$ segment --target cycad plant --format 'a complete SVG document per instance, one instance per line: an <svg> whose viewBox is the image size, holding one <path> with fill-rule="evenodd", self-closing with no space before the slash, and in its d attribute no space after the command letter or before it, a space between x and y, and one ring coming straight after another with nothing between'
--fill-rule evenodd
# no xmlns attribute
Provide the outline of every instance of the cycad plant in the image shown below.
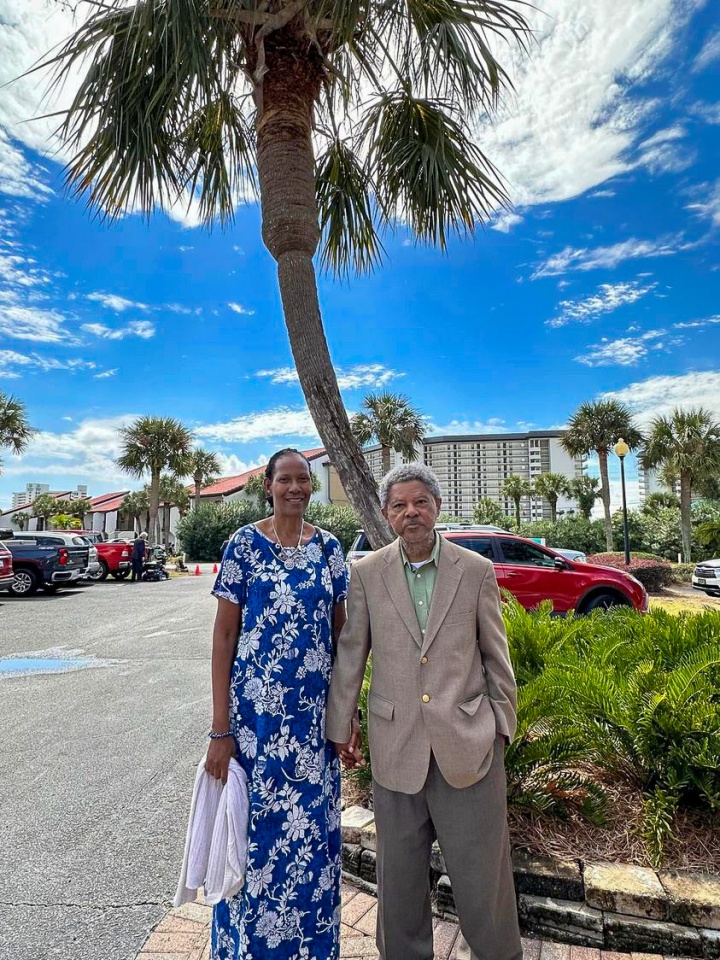
<svg viewBox="0 0 720 960"><path fill-rule="evenodd" d="M508 76L493 52L502 40L526 41L527 27L519 0L410 0L406 3L359 0L87 0L91 12L67 43L45 61L55 66L57 83L80 72L81 82L62 124L61 135L75 153L67 168L68 182L96 208L113 217L133 207L148 213L191 193L205 223L230 221L237 198L258 191L261 203L263 241L276 262L284 316L300 382L318 431L374 546L388 542L391 534L379 511L375 486L359 446L353 439L325 338L313 260L321 240L320 262L337 273L374 268L382 257L382 229L402 221L418 239L445 248L451 231L470 232L507 201L498 174L470 136L484 114L493 110Z"/></svg>

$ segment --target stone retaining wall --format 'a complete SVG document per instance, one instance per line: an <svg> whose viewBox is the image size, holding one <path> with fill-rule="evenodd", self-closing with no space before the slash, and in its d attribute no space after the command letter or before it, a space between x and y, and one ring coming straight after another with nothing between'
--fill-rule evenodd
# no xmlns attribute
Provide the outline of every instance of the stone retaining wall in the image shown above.
<svg viewBox="0 0 720 960"><path fill-rule="evenodd" d="M720 960L720 876L704 874L654 870L635 866L584 862L580 860L562 861L531 857L521 852L514 852L513 865L521 927L524 932L575 945L624 951ZM376 839L373 813L361 807L349 807L342 813L343 869L348 877L374 893L376 880L375 859ZM439 846L434 844L431 861L431 879L435 912L442 917L457 917L450 881Z"/></svg>

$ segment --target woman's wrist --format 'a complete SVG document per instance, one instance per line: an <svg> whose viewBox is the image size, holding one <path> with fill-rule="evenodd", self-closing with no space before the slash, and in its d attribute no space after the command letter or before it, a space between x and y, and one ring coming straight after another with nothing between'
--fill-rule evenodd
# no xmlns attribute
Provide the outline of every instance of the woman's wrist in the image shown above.
<svg viewBox="0 0 720 960"><path fill-rule="evenodd" d="M217 730L214 728L209 731L208 736L211 740L217 740L229 738L233 736L232 731L228 730Z"/></svg>

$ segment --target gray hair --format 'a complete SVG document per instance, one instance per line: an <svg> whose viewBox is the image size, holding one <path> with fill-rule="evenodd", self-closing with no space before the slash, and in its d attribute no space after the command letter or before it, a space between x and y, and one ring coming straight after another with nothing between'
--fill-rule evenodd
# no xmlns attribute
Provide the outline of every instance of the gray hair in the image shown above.
<svg viewBox="0 0 720 960"><path fill-rule="evenodd" d="M148 533L144 531L142 532L141 532L139 536L144 539L148 539Z"/></svg>
<svg viewBox="0 0 720 960"><path fill-rule="evenodd" d="M379 487L379 495L381 507L386 509L388 501L390 488L395 484L416 481L423 483L435 499L442 499L441 490L436 475L424 464L417 463L399 464L390 470L381 481Z"/></svg>

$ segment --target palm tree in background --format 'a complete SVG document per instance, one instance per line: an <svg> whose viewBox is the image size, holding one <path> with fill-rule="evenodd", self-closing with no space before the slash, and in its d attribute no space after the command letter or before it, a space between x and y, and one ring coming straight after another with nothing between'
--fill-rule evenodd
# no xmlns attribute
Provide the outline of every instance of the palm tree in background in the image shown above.
<svg viewBox="0 0 720 960"><path fill-rule="evenodd" d="M11 395L0 392L0 448L9 448L12 453L19 455L25 450L36 431L30 427L26 414L24 404ZM2 460L0 460L0 468L2 465Z"/></svg>
<svg viewBox="0 0 720 960"><path fill-rule="evenodd" d="M521 502L522 498L532 496L534 489L533 485L528 479L516 474L512 474L505 479L502 486L501 491L504 496L513 500L515 507L516 526L519 532L521 522Z"/></svg>
<svg viewBox="0 0 720 960"><path fill-rule="evenodd" d="M669 417L657 417L652 422L641 455L644 467L648 469L660 468L671 475L679 477L680 485L680 507L683 560L688 564L691 560L691 502L693 483L706 476L716 475L720 470L720 424L709 411L701 407L687 409L675 408Z"/></svg>
<svg viewBox="0 0 720 960"><path fill-rule="evenodd" d="M606 550L613 551L613 538L608 467L608 456L612 446L622 437L631 450L637 449L642 441L642 436L635 427L629 409L617 401L610 399L583 402L570 419L567 432L560 440L561 446L573 457L585 456L595 452L598 457L601 485L600 493L603 504L606 539Z"/></svg>
<svg viewBox="0 0 720 960"><path fill-rule="evenodd" d="M177 475L184 475L192 440L191 432L175 418L141 417L128 427L121 428L122 452L116 461L122 470L139 479L150 472L149 497L149 532L152 542L159 542L160 534L158 522L160 477L163 471L168 470Z"/></svg>
<svg viewBox="0 0 720 960"><path fill-rule="evenodd" d="M162 541L166 549L169 549L171 508L177 506L181 519L189 509L190 498L185 486L175 474L161 474L159 486L159 500L162 507Z"/></svg>
<svg viewBox="0 0 720 960"><path fill-rule="evenodd" d="M351 427L353 434L360 445L376 442L381 445L382 470L384 476L391 468L391 450L398 452L409 462L417 459L416 445L422 442L426 427L424 418L411 404L407 397L389 392L382 392L375 394L370 394L364 398L361 405L363 409L352 418Z"/></svg>
<svg viewBox="0 0 720 960"><path fill-rule="evenodd" d="M551 514L551 522L555 523L557 519L557 503L560 496L570 496L570 484L568 478L562 474L547 472L536 477L533 484L533 492L548 502Z"/></svg>
<svg viewBox="0 0 720 960"><path fill-rule="evenodd" d="M579 511L583 518L590 520L593 507L596 500L600 495L600 480L596 477L584 475L574 477L568 481L568 486L569 496L577 502Z"/></svg>
<svg viewBox="0 0 720 960"><path fill-rule="evenodd" d="M202 488L210 485L218 479L221 468L217 454L198 448L189 453L187 465L187 474L193 477L194 489L194 508L197 509L200 505L200 500Z"/></svg>
<svg viewBox="0 0 720 960"><path fill-rule="evenodd" d="M275 260L285 321L300 383L316 427L374 547L388 543L392 534L380 513L375 483L349 425L323 329L313 259L320 245L320 265L340 275L373 270L383 258L381 232L401 221L418 240L446 249L451 232L470 233L508 201L499 175L471 138L480 118L493 111L509 78L492 51L507 37L524 45L529 32L520 0L413 0L412 5L374 0L275 0L271 5L253 0L92 0L89 14L59 51L49 54L41 66L53 65L57 86L81 73L80 84L59 131L74 154L66 170L68 184L106 217L116 217L133 208L149 214L191 194L205 224L231 222L237 200L257 190L261 204L263 242Z"/></svg>
<svg viewBox="0 0 720 960"><path fill-rule="evenodd" d="M145 525L149 527L149 499L147 486L141 490L129 493L123 498L120 507L120 514L127 513L133 521L133 529L135 533L140 533L143 526L143 519L147 520Z"/></svg>

